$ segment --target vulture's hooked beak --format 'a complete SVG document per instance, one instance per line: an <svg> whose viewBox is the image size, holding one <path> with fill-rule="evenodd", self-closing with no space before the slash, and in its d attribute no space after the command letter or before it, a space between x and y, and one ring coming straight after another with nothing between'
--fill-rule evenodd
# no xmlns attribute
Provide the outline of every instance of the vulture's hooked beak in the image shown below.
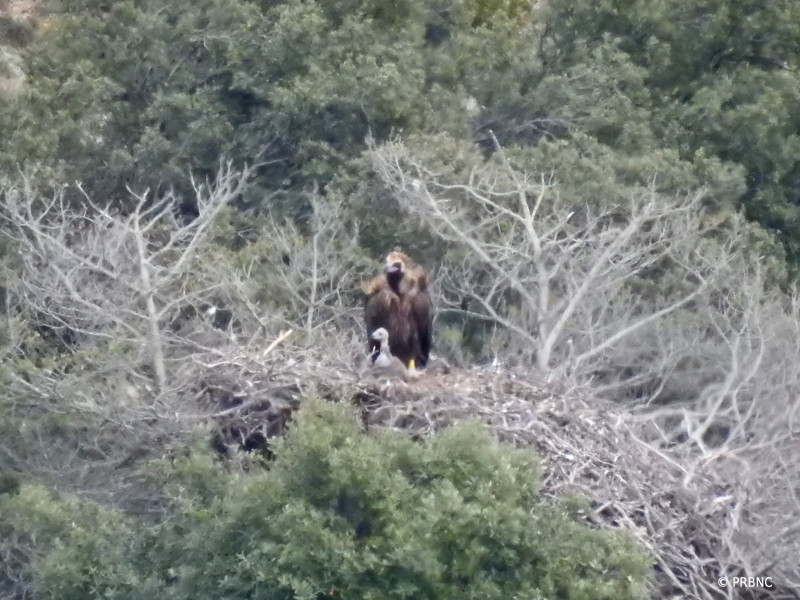
<svg viewBox="0 0 800 600"><path fill-rule="evenodd" d="M394 262L387 262L385 266L385 273L390 274L402 272L403 266L402 262L398 261Z"/></svg>

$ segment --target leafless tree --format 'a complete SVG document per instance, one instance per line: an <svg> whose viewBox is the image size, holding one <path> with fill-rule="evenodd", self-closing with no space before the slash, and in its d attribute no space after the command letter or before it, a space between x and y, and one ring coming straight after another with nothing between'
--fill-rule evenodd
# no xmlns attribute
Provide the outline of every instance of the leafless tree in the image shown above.
<svg viewBox="0 0 800 600"><path fill-rule="evenodd" d="M655 180L649 187L628 189L622 199L575 202L562 195L555 175L531 174L520 168L499 147L491 160L476 160L467 168L430 168L427 160L399 140L371 149L375 169L413 217L451 245L451 259L439 269L444 300L451 309L489 322L500 331L501 354L538 370L545 376L618 399L627 390L639 406L630 419L641 422L643 450L681 474L681 492L703 504L703 515L718 525L693 545L676 533L682 516L663 514L649 522L651 539L663 560L662 568L686 594L705 598L726 597L709 575L708 565L715 565L722 575L772 575L792 585L800 584L795 560L800 544L800 503L795 483L800 475L800 451L798 447L800 398L800 340L798 302L770 285L768 269L750 254L749 229L739 216L703 211L703 190L667 196L658 192ZM655 493L650 482L638 492L640 501ZM659 514L657 507L642 507L646 514Z"/></svg>
<svg viewBox="0 0 800 600"><path fill-rule="evenodd" d="M334 197L322 199L314 192L310 200L310 215L304 223L299 224L287 219L271 219L267 227L271 254L280 257L270 274L270 287L283 291L276 299L288 326L302 330L309 340L316 343L332 328L353 327L360 314L356 308L360 277L364 276L366 265L359 259L358 236L358 224L346 218L343 199Z"/></svg>
<svg viewBox="0 0 800 600"><path fill-rule="evenodd" d="M136 203L130 212L124 213L97 202L77 187L83 201L78 205L69 202L63 188L46 199L41 197L30 180L2 192L5 200L0 216L17 250L18 276L14 289L28 314L43 325L65 331L74 336L102 338L133 347L150 365L158 392L164 392L169 385L166 361L167 347L170 343L169 321L181 307L206 300L220 283L212 281L192 282L201 249L207 241L214 222L224 207L240 194L247 182L251 169L238 172L226 164L213 183L193 182L196 217L188 219L178 210L179 200L172 193L152 200L147 192L139 194L130 191Z"/></svg>
<svg viewBox="0 0 800 600"><path fill-rule="evenodd" d="M500 150L495 160L478 164L467 173L433 173L399 141L372 150L376 170L409 211L436 234L460 249L460 261L451 261L439 270L450 309L492 322L505 330L518 355L539 369L583 381L594 378L609 384L641 385L655 379L650 369L667 369L675 349L653 344L653 338L667 319L705 294L721 263L727 260L725 251L703 241L712 228L704 222L701 209L702 189L667 198L652 186L632 192L628 198L617 203L576 206L561 196L553 175L531 175L516 169ZM644 358L649 363L646 374L636 365ZM728 237L727 245L737 244L736 235Z"/></svg>
<svg viewBox="0 0 800 600"><path fill-rule="evenodd" d="M0 228L10 238L5 316L9 342L0 346L4 361L12 365L5 392L25 414L33 415L30 428L19 432L19 444L3 439L0 449L11 461L51 480L94 493L115 495L122 486L111 480L129 472L118 468L172 441L183 439L198 423L243 418L229 436L243 443L254 428L283 411L303 387L316 385L316 378L298 375L306 367L323 381L327 368L357 380L364 344L357 334L359 280L368 269L355 249L357 225L345 219L341 200L310 195L313 212L305 222L252 216L252 226L260 235L240 253L235 252L225 208L247 187L252 168L239 172L225 164L213 182L195 182L192 217L185 216L187 200L169 194L160 198L130 191L133 202L127 212L96 201L78 188L43 197L29 179L3 189ZM65 432L63 441L47 435L47 420L65 414L69 423L86 425L86 431ZM131 494L142 494L137 481Z"/></svg>
<svg viewBox="0 0 800 600"><path fill-rule="evenodd" d="M663 406L641 408L632 418L653 424L652 432L659 432L646 442L669 450L683 468L683 487L688 490L698 489L698 480L711 479L717 487L718 501L729 514L718 534L718 556L729 569L743 569L748 575L773 576L800 588L800 575L794 558L800 550L800 497L795 486L800 476L800 448L796 442L800 433L800 371L796 368L800 358L800 305L796 294L787 297L776 291L769 292L764 267L739 255L719 277L726 282L704 306L698 307L699 322L706 326L691 358L693 370L704 376L686 391L686 396Z"/></svg>
<svg viewBox="0 0 800 600"><path fill-rule="evenodd" d="M215 182L195 185L196 218L182 221L175 198L133 194L134 206L124 214L85 196L76 206L62 192L43 199L30 182L4 189L0 218L15 250L4 314L12 343L0 349L16 369L10 374L16 408L34 413L73 413L97 426L73 445L57 443L36 431L23 434L43 448L36 466L79 481L91 455L100 457L103 489L124 488L114 477L131 477L127 466L147 448L200 422L226 422L228 437L245 446L255 433L269 438L276 421L307 390L332 385L335 395L355 394L372 409L431 432L455 417L480 415L505 435L538 445L550 458L549 491L574 486L598 500L597 518L628 526L642 535L677 594L703 598L725 598L711 574L768 574L797 584L800 510L796 482L800 476L798 400L800 389L800 299L771 290L767 268L748 255L747 229L738 217L704 213L701 191L665 196L655 186L628 190L620 201L576 203L561 192L556 175L528 174L499 150L491 161L477 160L468 170L434 170L400 142L372 148L376 169L411 214L450 245L451 254L437 269L435 289L446 309L492 324L491 345L498 358L538 369L549 382L488 370L473 369L413 382L366 387L356 367L362 351L358 284L372 269L357 248L358 224L350 219L342 197L310 195L311 216L303 223L270 217L255 225L261 235L240 255L211 240L225 231L220 218L249 176L224 167ZM26 346L30 325L71 336L64 345L71 358L29 367ZM637 393L636 410L593 401L592 391L617 399L624 390ZM564 381L572 385L575 396L557 394ZM2 454L16 450L0 440Z"/></svg>

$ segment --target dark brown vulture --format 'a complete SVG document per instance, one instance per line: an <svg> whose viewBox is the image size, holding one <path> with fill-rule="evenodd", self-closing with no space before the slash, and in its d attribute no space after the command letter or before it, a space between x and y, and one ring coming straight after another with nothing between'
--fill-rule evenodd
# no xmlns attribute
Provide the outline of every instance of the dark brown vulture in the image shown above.
<svg viewBox="0 0 800 600"><path fill-rule="evenodd" d="M397 250L390 253L386 258L384 274L373 278L364 288L366 294L365 315L369 343L374 363L380 352L380 342L373 338L373 333L380 328L385 328L389 335L389 343L393 355L399 358L408 368L425 367L428 361L432 340L433 305L427 286L427 274L405 254Z"/></svg>

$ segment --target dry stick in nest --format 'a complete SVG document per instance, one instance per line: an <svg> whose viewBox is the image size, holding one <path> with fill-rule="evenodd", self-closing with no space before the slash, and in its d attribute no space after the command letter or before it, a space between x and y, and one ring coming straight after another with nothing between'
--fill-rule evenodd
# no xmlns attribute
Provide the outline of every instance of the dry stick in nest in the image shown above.
<svg viewBox="0 0 800 600"><path fill-rule="evenodd" d="M289 337L290 337L293 332L291 329L284 332L281 332L279 336L266 348L262 354L262 359L266 357L272 350Z"/></svg>
<svg viewBox="0 0 800 600"><path fill-rule="evenodd" d="M262 359L266 358L277 346L291 336L294 330L288 330L284 332L281 332L277 338L271 342L269 346L264 350L261 356ZM198 363L205 368L213 368L221 366L234 364L238 366L243 366L237 361L248 358L244 354L238 355L231 359L222 360L212 363Z"/></svg>

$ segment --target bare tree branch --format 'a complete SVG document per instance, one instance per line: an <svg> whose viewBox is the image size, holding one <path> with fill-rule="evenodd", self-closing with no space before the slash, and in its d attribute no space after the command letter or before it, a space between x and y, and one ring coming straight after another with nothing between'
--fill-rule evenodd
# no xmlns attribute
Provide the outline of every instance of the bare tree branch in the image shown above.
<svg viewBox="0 0 800 600"><path fill-rule="evenodd" d="M3 190L7 201L0 212L0 216L16 245L21 266L18 291L30 314L45 325L64 328L77 335L127 341L139 347L142 354L148 354L157 390L168 389L165 347L168 343L166 311L177 302L185 303L191 299L181 282L187 279L199 248L207 241L208 231L222 209L241 193L252 169L236 172L229 163L222 167L214 184L194 185L198 216L183 225L177 222L178 199L170 194L151 203L146 193L134 196L137 202L133 210L126 216L96 203L84 193L82 205L77 206L67 203L63 188L48 199L43 199L26 179L21 186Z"/></svg>
<svg viewBox="0 0 800 600"><path fill-rule="evenodd" d="M604 362L625 364L621 355L635 356L656 324L697 301L706 293L725 254L704 249L702 242L712 231L702 220L702 189L667 198L656 192L654 181L648 189L633 191L624 203L574 206L562 198L553 175L530 175L517 170L499 148L495 160L474 166L466 173L433 173L399 141L372 148L373 164L383 180L402 200L401 204L425 226L466 253L471 259L445 265L439 273L447 282L446 294L474 300L474 312L513 333L517 349L541 371L555 371L582 381L596 378ZM653 288L645 300L635 290ZM635 379L641 374L632 371L624 378Z"/></svg>

